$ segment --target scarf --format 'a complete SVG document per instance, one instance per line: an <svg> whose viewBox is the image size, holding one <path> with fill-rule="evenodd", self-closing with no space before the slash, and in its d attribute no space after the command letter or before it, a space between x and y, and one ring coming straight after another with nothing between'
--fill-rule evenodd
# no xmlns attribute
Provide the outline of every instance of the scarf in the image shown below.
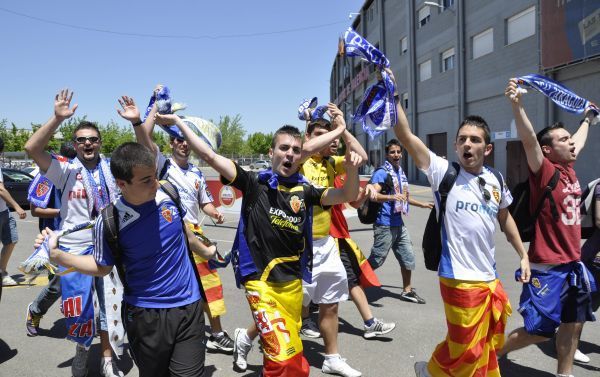
<svg viewBox="0 0 600 377"><path fill-rule="evenodd" d="M100 184L98 185L95 181L92 172L83 166L80 160L76 157L73 162L79 169L86 194L88 203L88 209L90 218L94 218L99 215L101 210L111 202L117 199L119 191L113 176L110 171L109 161L102 157L99 157L99 161L97 167L99 171Z"/></svg>
<svg viewBox="0 0 600 377"><path fill-rule="evenodd" d="M51 193L53 187L53 183L44 176L38 173L34 179L29 186L27 199L29 202L37 207L43 208L47 208L49 201L51 197L50 193Z"/></svg>
<svg viewBox="0 0 600 377"><path fill-rule="evenodd" d="M312 121L316 121L317 119L321 119L327 110L327 106L321 105L323 106L317 106L318 102L317 96L310 99L304 99L299 107L298 112L298 119L309 122Z"/></svg>
<svg viewBox="0 0 600 377"><path fill-rule="evenodd" d="M406 193L406 201L394 201L394 208L393 212L398 213L400 212L405 215L408 214L409 209L409 205L408 201L409 197L408 186L408 181L406 176L401 167L398 168L398 172L400 175L400 181L398 180L398 176L395 171L393 165L389 161L385 161L383 168L385 170L391 175L393 183L394 193L399 194Z"/></svg>

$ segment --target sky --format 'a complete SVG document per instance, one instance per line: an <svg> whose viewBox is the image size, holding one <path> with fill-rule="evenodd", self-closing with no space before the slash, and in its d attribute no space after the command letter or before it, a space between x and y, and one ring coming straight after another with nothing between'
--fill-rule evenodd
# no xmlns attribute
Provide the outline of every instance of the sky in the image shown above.
<svg viewBox="0 0 600 377"><path fill-rule="evenodd" d="M0 36L2 56L0 63L0 118L13 122L20 128L30 128L30 123L44 123L52 115L54 96L62 87L74 90L73 102L79 105L75 114L103 124L113 120L124 126L128 125L116 112L120 95L133 96L141 111L145 109L154 86L159 83L169 86L174 101L186 103L188 107L182 114L218 121L221 116L241 114L243 127L249 132L272 132L285 123L304 127L297 117L297 108L303 98L318 96L320 105L329 101L329 80L337 49L338 39L351 24L350 13L359 11L364 0L245 1L221 0L124 1L106 0L101 2L32 0L0 3Z"/></svg>

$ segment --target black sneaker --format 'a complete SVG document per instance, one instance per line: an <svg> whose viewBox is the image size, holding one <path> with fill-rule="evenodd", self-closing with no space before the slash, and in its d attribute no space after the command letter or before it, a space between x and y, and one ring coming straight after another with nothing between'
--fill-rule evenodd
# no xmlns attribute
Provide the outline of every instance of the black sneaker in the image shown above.
<svg viewBox="0 0 600 377"><path fill-rule="evenodd" d="M426 302L424 299L417 295L417 294L413 288L410 292L407 292L403 291L400 295L400 299L404 301L421 304L425 304Z"/></svg>
<svg viewBox="0 0 600 377"><path fill-rule="evenodd" d="M223 334L218 336L211 335L208 340L206 346L208 350L219 351L228 354L233 354L234 347L234 343L232 339L228 336L227 332L223 332Z"/></svg>

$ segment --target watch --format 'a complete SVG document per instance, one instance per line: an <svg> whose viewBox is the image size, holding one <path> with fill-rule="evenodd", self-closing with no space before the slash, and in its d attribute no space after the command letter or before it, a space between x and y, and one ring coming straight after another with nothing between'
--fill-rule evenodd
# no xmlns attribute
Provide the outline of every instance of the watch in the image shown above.
<svg viewBox="0 0 600 377"><path fill-rule="evenodd" d="M139 126L143 123L142 120L138 120L140 121L132 122L132 126L135 127Z"/></svg>

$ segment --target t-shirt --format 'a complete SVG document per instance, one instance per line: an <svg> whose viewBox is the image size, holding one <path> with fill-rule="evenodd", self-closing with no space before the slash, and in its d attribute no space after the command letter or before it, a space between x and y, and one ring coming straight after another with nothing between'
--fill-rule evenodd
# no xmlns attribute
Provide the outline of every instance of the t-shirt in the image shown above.
<svg viewBox="0 0 600 377"><path fill-rule="evenodd" d="M182 306L198 301L201 297L198 283L189 258L186 241L178 208L165 193L158 190L155 200L139 205L128 204L121 196L115 203L119 216L119 243L122 249L122 258L128 290L123 299L131 305L147 308L169 308ZM110 248L104 236L102 216L100 216L94 227L95 246L94 255L97 264L111 267L115 262Z"/></svg>
<svg viewBox="0 0 600 377"><path fill-rule="evenodd" d="M500 183L491 170L484 166L482 173L478 175L474 175L462 169L448 195L442 231L442 252L438 273L442 277L462 280L477 281L490 281L496 279L494 236L498 211L509 206L512 201L512 197L506 186L500 187ZM433 192L437 210L439 215L440 196L438 190L440 184L449 166L449 162L430 151L430 165L428 169L423 171L427 176ZM490 200L486 201L484 195L486 189L490 195ZM478 177L485 179L485 186L481 186Z"/></svg>
<svg viewBox="0 0 600 377"><path fill-rule="evenodd" d="M201 171L195 165L188 163L188 169L180 168L173 159L167 159L162 153L158 152L157 157L157 171L161 172L166 164L168 164L166 176L160 179L166 179L174 185L178 190L181 200L182 205L186 211L185 221L194 224L199 224L200 212L199 204L213 203L213 198L208 189L205 178Z"/></svg>
<svg viewBox="0 0 600 377"><path fill-rule="evenodd" d="M244 234L258 275L247 279L260 279L264 271L269 267L267 281L274 282L285 282L301 278L300 255L305 248L304 229L307 219L306 206L318 206L325 189L316 187L310 184L303 184L299 185L280 183L277 189L270 188L267 183L259 180L257 173L243 170L239 165L234 163L236 170L236 177L229 183L221 176L222 183L231 185L243 192L242 209L242 215L247 214L246 227ZM253 203L249 202L249 191L252 191Z"/></svg>
<svg viewBox="0 0 600 377"><path fill-rule="evenodd" d="M7 204L6 203L4 199L0 198L0 212L4 212L4 211L8 210ZM0 182L4 183L3 179L3 175L1 167L0 169Z"/></svg>
<svg viewBox="0 0 600 377"><path fill-rule="evenodd" d="M394 212L395 201L387 201L383 202L377 217L375 224L386 226L402 226L403 224L402 212ZM372 175L371 182L380 184L382 187L386 187L389 180L389 175L388 171L382 168L378 168ZM402 169L400 166L397 171L395 171L398 181L398 182L402 182L401 175L402 177ZM387 195L393 195L394 191L394 187L389 187ZM401 188L402 193L406 192L406 188Z"/></svg>
<svg viewBox="0 0 600 377"><path fill-rule="evenodd" d="M581 259L584 261L588 261L593 260L600 251L600 229L598 229L594 222L594 231L587 241L583 244L581 251ZM597 184L595 188L594 195L592 202L592 206L595 206L596 201L600 200L600 184ZM600 216L600 213L596 213L596 216Z"/></svg>
<svg viewBox="0 0 600 377"><path fill-rule="evenodd" d="M78 166L61 156L57 156L52 158L50 166L44 176L52 182L57 189L61 191L61 201L60 215L61 219L60 230L81 224L91 219L90 212L88 208L87 194L84 186L80 169L85 169ZM89 248L93 244L92 237L92 229L87 229L72 233L60 238L60 245L70 251L75 253L83 251ZM96 184L100 185L100 167L98 164L95 169L91 172ZM107 190L104 186L99 190Z"/></svg>
<svg viewBox="0 0 600 377"><path fill-rule="evenodd" d="M344 156L331 156L327 158L323 158L319 156L312 156L301 165L300 173L306 177L312 183L317 187L327 188L334 187L335 176L345 174L345 169L343 164L344 160ZM329 236L329 230L331 222L331 216L330 207L325 208L320 207L313 208L313 239L317 239Z"/></svg>
<svg viewBox="0 0 600 377"><path fill-rule="evenodd" d="M347 222L343 213L345 207L345 203L343 203L334 205L331 209L331 222L330 235L335 238L350 238ZM344 184L346 176L344 175L337 175L334 182L334 188L342 188Z"/></svg>
<svg viewBox="0 0 600 377"><path fill-rule="evenodd" d="M540 170L535 176L530 170L529 180L531 193L530 211L534 211L544 190L557 168L560 173L557 185L551 194L555 202L559 217L557 222L553 219L549 200L545 201L535 224L535 233L530 244L528 255L531 263L550 264L562 264L580 260L581 219L579 206L582 193L578 179L571 163L567 166L553 163L544 157Z"/></svg>

